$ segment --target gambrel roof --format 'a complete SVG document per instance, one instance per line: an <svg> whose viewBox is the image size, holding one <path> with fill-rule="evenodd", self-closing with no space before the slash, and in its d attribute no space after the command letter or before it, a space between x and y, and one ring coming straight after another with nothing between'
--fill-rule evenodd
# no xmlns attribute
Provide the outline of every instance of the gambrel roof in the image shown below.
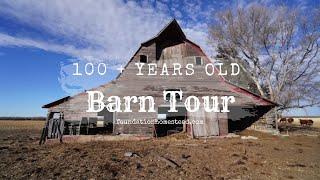
<svg viewBox="0 0 320 180"><path fill-rule="evenodd" d="M119 74L115 80L108 83L92 89L92 90L101 89L107 94L117 95L127 93L126 95L134 95L138 96L143 95L151 95L149 93L161 95L163 88L158 86L157 81L164 79L149 77L149 81L144 81L138 80L135 82L126 78L120 78L126 74L127 78L131 76L132 72L128 72L127 68L141 50L141 49L152 45L155 45L157 53L156 60L159 58L159 54L165 47L177 45L182 43L190 47L204 58L207 63L212 62L204 53L200 46L189 40L187 38L176 20L174 19L154 37L147 41L143 42L139 48L126 65L123 73ZM258 95L253 93L248 90L233 84L224 79L223 76L216 75L210 78L206 78L203 82L190 81L189 92L194 93L197 95L233 95L241 101L237 104L248 104L260 106L277 106L277 103L271 101ZM43 106L43 108L49 108L70 99L67 97ZM169 77L171 81L165 81L170 86L175 86L174 81L178 80L181 77ZM84 92L69 98L73 98L77 96L84 95ZM131 86L139 86L139 88L134 89L130 89ZM218 68L214 70L218 73ZM151 88L152 85L155 88Z"/></svg>

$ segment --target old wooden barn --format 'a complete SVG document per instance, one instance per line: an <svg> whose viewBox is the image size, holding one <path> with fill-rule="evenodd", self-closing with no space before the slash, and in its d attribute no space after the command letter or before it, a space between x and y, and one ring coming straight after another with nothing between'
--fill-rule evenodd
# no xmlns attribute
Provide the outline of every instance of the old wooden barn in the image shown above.
<svg viewBox="0 0 320 180"><path fill-rule="evenodd" d="M199 46L188 39L180 27L176 20L173 20L153 38L143 43L129 61L122 72L115 80L94 89L103 92L105 96L145 96L149 95L155 97L156 113L145 112L137 112L139 104L132 105L133 112L127 113L122 112L116 113L112 113L105 110L98 113L87 113L88 105L88 95L84 92L71 97L66 97L43 106L43 108L48 108L47 134L48 138L57 137L61 130L65 134L90 134L99 132L115 134L136 134L150 136L161 136L183 130L194 137L211 136L218 136L225 135L229 132L243 130L256 120L275 106L276 104L253 93L245 89L232 84L226 80L221 76L216 75L212 76L207 76L204 71L204 66L208 63L212 63ZM230 105L230 113L211 113L205 112L202 107L198 112L192 113L186 111L182 103L178 104L179 113L168 113L168 102L163 99L163 90L183 90L183 100L188 96L193 95L199 97L211 95L212 96L235 96L236 102ZM172 74L172 63L180 63L183 69L188 62L194 64L194 75L190 76L183 75L179 76L162 76L158 75L150 76L137 76L137 66L134 64L138 62L147 63L156 63L160 69L163 63L167 63L169 73ZM204 124L185 125L181 124L171 125L139 124L119 124L115 123L117 119L155 119L164 117L167 119L186 119L203 120ZM147 74L148 69L141 70Z"/></svg>

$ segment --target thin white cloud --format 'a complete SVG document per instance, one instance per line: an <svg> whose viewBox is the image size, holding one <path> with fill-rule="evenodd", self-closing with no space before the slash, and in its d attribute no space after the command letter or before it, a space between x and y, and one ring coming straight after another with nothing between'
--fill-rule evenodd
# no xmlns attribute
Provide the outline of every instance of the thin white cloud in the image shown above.
<svg viewBox="0 0 320 180"><path fill-rule="evenodd" d="M165 3L157 2L156 6L153 6L152 2L145 1L139 4L132 1L126 3L122 1L108 1L98 0L94 1L86 0L81 1L75 0L70 0L66 1L62 0L49 1L27 0L19 0L13 1L5 0L0 2L0 15L13 19L19 23L32 28L38 32L43 32L42 34L30 36L17 29L18 35L12 33L0 32L0 46L25 47L36 48L44 50L68 55L75 58L79 63L103 61L107 63L109 69L113 69L121 64L124 65L138 48L141 42L148 40L159 32L172 18L170 14L180 18L185 15L180 14L185 11L179 7L172 9ZM59 81L63 90L69 94L74 94L85 89L91 88L98 78L87 79L74 77L70 71L73 67L71 63L61 64ZM207 33L206 25L199 23L186 23L179 21L183 26L187 37L202 47L206 51L209 49L206 43Z"/></svg>
<svg viewBox="0 0 320 180"><path fill-rule="evenodd" d="M92 51L92 56L96 56L98 52L104 52L96 57L105 59L106 57L114 59L128 59L141 42L153 36L161 26L163 26L169 19L165 14L156 12L148 8L142 8L133 2L124 3L119 1L97 1L93 2L89 1L64 1L60 0L54 1L28 1L5 1L0 4L0 13L13 17L20 22L28 25L36 29L44 31L63 40L64 45L68 47L66 52L73 56L76 54L72 53L81 46L78 57L83 55L83 51ZM39 44L43 45L45 43L27 40L28 37L24 37L19 40L26 44L39 48ZM55 51L60 48L52 45L47 47L53 47ZM11 41L18 41L18 37Z"/></svg>
<svg viewBox="0 0 320 180"><path fill-rule="evenodd" d="M88 60L91 58L100 56L104 53L103 51L99 51L88 48L84 49L76 48L72 45L54 44L39 40L34 40L27 38L21 38L12 36L2 33L0 33L0 46L13 47L25 47L36 48L47 51L51 51L64 54L70 55L74 57L81 58Z"/></svg>
<svg viewBox="0 0 320 180"><path fill-rule="evenodd" d="M83 1L77 1L73 0L67 1L60 0L52 1L38 1L34 0L24 1L20 0L14 1L5 1L0 2L0 10L1 14L15 18L18 21L45 32L57 38L49 41L40 37L36 40L30 37L12 36L5 34L1 34L1 45L9 44L7 45L25 46L39 48L45 50L68 54L74 57L82 58L91 57L95 59L110 60L116 60L122 62L126 62L138 47L140 43L154 36L171 18L167 13L170 9L164 3L160 3L154 8L146 1L142 7L134 2L130 1L126 3L119 1L91 1L87 0ZM206 31L194 29L187 34L193 38L194 35L197 40L204 40L198 38L199 33Z"/></svg>

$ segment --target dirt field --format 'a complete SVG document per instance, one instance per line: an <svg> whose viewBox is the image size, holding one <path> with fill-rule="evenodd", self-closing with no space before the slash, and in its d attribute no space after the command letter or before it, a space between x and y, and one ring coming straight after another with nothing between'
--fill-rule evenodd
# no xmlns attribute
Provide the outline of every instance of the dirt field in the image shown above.
<svg viewBox="0 0 320 180"><path fill-rule="evenodd" d="M0 121L0 179L69 179L73 178L80 179L156 179L279 179L320 179L320 136L274 136L246 130L242 135L252 135L260 138L256 140L243 140L239 138L221 138L193 140L187 139L181 134L155 140L133 141L121 141L78 143L48 144L41 146L37 144L43 122L39 121L26 122L14 121ZM125 156L126 151L134 154L127 153L129 157Z"/></svg>

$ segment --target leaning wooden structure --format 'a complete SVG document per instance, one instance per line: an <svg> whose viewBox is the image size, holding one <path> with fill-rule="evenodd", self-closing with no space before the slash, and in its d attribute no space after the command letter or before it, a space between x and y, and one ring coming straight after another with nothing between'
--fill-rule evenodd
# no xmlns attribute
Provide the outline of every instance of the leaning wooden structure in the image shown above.
<svg viewBox="0 0 320 180"><path fill-rule="evenodd" d="M139 104L132 105L133 112L127 113L123 112L115 113L108 112L107 110L97 113L87 113L88 101L87 93L84 92L71 97L66 97L43 106L43 108L47 108L49 114L56 112L63 112L65 124L69 124L73 122L85 122L95 122L97 127L98 122L103 121L104 126L111 125L110 129L112 134L136 134L148 136L161 136L172 132L184 130L190 135L196 137L225 135L230 132L243 130L276 105L275 103L261 97L243 88L237 86L227 81L221 76L216 75L210 76L206 75L204 71L204 66L208 63L212 63L199 46L187 38L175 19L153 38L143 43L129 61L125 67L123 72L114 80L108 83L93 89L103 92L105 96L145 96L149 95L155 97L156 113L145 112L138 112ZM212 96L234 96L237 101L230 106L231 113L207 113L202 109L194 113L186 111L182 102L178 106L179 113L167 113L169 102L163 100L162 94L163 90L179 90L183 90L183 103L185 98L191 95L200 97L209 95ZM162 76L158 75L150 76L136 76L137 68L135 62L152 63L156 63L160 69L165 62L167 64L169 73L173 74L173 63L180 63L183 69L185 65L190 63L194 64L194 75L190 76L183 75L177 76ZM156 119L160 117L164 117L168 119L182 119L203 120L205 124L200 124L176 126L169 127L165 125L145 124L117 124L116 119ZM70 128L64 127L64 134L69 134ZM143 68L142 72L147 75L148 69Z"/></svg>
<svg viewBox="0 0 320 180"><path fill-rule="evenodd" d="M60 140L61 143L62 141L62 140L64 129L64 117L62 112L52 112L48 113L47 119L44 127L42 131L39 143L40 145L45 143L47 139L56 139L56 138Z"/></svg>

